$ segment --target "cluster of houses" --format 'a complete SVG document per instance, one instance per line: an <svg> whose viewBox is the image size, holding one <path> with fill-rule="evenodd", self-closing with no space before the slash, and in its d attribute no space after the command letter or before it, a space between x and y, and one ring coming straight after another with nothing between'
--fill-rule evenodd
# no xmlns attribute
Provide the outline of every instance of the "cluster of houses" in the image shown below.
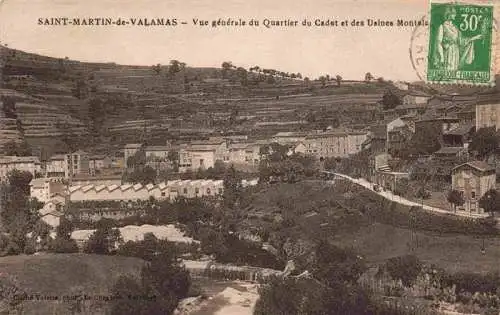
<svg viewBox="0 0 500 315"><path fill-rule="evenodd" d="M363 149L370 149L374 156L371 166L373 170L372 182L381 187L395 191L397 181L403 178L408 179L410 174L407 170L402 171L389 166L391 158L407 146L408 141L417 133L421 133L429 137L437 137L441 148L425 158L439 161L446 169L451 178L451 189L459 191L466 202L458 209L474 213L480 213L485 210L479 208L479 200L489 189L496 189L496 167L495 162L476 161L469 153L469 144L474 133L481 128L500 128L500 102L478 96L439 96L430 97L423 94L409 94L403 98L403 104L384 112L385 122L371 127L367 139L362 145Z"/></svg>
<svg viewBox="0 0 500 315"><path fill-rule="evenodd" d="M176 168L179 173L214 168L217 162L255 168L260 163L262 147L272 143L286 145L292 153L300 153L318 158L345 158L364 150L369 150L378 157L373 162L374 175L373 181L383 186L390 186L400 178L408 177L408 173L394 170L389 165L390 157L405 147L414 134L430 130L439 138L440 148L431 157L457 165L457 160L470 162L461 164L452 170L452 185L464 194L467 199L466 208L472 211L477 208L477 204L472 205L486 190L497 185L491 179L483 180L484 175L489 178L496 167L482 165L478 162L471 161L468 152L468 146L475 131L485 127L500 127L500 103L478 96L431 96L412 92L404 96L402 104L392 109L383 111L383 120L359 130L329 128L325 130L280 132L269 138L257 140L242 136L211 137L206 140L198 140L182 143L151 146L139 144L126 144L120 157L97 156L80 150L69 154L55 154L45 162L34 156L28 157L0 156L0 179L5 179L8 172L14 169L30 172L35 178L32 183L32 195L47 203L55 195L64 193L62 186L70 184L71 198L97 198L101 200L120 199L117 194L136 192L139 196L144 191L153 192L158 188L122 185L122 174L129 166L127 161L139 151L144 152L146 164L159 172ZM159 191L159 197L173 196L175 190ZM205 188L192 183L186 186L189 192L192 187L206 193ZM182 194L185 188L178 188L177 193ZM460 181L459 178L480 178ZM218 190L215 186L210 189L211 193ZM472 182L477 182L479 186L473 188Z"/></svg>

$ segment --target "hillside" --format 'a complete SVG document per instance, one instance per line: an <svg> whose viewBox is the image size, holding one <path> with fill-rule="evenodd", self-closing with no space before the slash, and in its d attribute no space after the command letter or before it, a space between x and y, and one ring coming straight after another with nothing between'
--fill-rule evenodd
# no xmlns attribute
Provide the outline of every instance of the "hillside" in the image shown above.
<svg viewBox="0 0 500 315"><path fill-rule="evenodd" d="M395 212L408 212L409 208L397 209L393 206L385 205L392 212L387 218L380 214L374 215L369 213L371 201L360 188L341 182L330 183L322 182L302 182L293 184L278 184L257 188L245 198L245 207L240 214L238 229L244 234L268 235L268 241L272 243L289 237L303 239L312 239L325 237L338 246L352 248L366 259L367 263L375 266L392 257L413 253L423 261L437 265L452 272L460 271L485 273L496 271L500 257L500 235L479 236L462 229L460 234L445 230L445 223L440 223L441 231L419 228L411 229L398 223ZM429 219L437 223L441 218L436 215ZM408 213L403 220L410 223L410 214ZM480 249L483 243L486 249L483 254Z"/></svg>
<svg viewBox="0 0 500 315"><path fill-rule="evenodd" d="M138 274L144 261L134 258L115 256L108 256L77 254L41 254L29 256L9 256L0 258L0 276L15 276L20 288L31 294L43 296L57 296L60 301L24 301L22 305L22 314L71 314L70 307L75 305L75 301L62 301L63 296L84 294L93 297L110 295L109 290L121 274ZM106 301L86 301L83 314L103 314L106 307Z"/></svg>
<svg viewBox="0 0 500 315"><path fill-rule="evenodd" d="M333 80L325 82L301 80L282 72L272 75L260 70L209 68L193 68L179 62L175 65L139 66L119 65L112 63L89 63L37 55L0 46L1 62L0 97L9 97L15 100L17 115L22 124L25 139L34 146L41 146L50 152L66 150L66 146L81 143L120 144L148 139L152 142L164 143L166 138L200 138L213 133L228 132L246 133L259 130L259 135L267 135L284 129L307 128L315 127L305 122L305 118L310 110L324 110L322 117L326 124L336 123L339 117L347 117L346 124L365 124L364 120L354 113L349 116L348 109L354 107L374 110L384 91L395 86L388 82L343 81L339 84ZM1 120L0 125L0 138L16 140L23 136L13 129L12 122Z"/></svg>

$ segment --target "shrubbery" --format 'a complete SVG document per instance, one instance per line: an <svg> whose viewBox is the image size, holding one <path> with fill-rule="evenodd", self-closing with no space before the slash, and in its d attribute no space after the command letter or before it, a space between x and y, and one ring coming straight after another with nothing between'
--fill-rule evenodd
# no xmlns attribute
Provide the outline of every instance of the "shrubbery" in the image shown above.
<svg viewBox="0 0 500 315"><path fill-rule="evenodd" d="M112 302L112 309L111 314L121 315L150 314L172 314L181 299L187 297L190 291L191 279L189 274L184 267L181 267L178 259L176 249L170 242L158 240L152 234L147 234L143 241L135 242L129 242L119 248L118 254L126 256L132 256L141 258L147 261L146 265L142 268L140 280L130 276L122 276L114 286L112 291L113 295L123 297ZM139 298L129 298L134 296Z"/></svg>
<svg viewBox="0 0 500 315"><path fill-rule="evenodd" d="M499 235L495 220L488 218L461 218L450 215L443 215L430 213L423 210L419 207L411 207L396 203L368 191L360 191L357 199L350 199L350 206L363 212L375 221L386 224L407 229L412 228L419 230L429 231L443 233L452 233L474 235Z"/></svg>

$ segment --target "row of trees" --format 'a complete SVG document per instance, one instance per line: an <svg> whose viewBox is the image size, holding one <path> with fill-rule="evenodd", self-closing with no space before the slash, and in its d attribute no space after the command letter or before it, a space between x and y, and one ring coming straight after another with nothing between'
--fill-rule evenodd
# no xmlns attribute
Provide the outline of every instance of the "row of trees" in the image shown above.
<svg viewBox="0 0 500 315"><path fill-rule="evenodd" d="M259 177L262 182L274 182L278 181L292 183L297 182L305 178L316 176L319 166L314 158L293 152L289 145L281 145L277 143L273 143L261 147L260 150L261 161L259 167Z"/></svg>

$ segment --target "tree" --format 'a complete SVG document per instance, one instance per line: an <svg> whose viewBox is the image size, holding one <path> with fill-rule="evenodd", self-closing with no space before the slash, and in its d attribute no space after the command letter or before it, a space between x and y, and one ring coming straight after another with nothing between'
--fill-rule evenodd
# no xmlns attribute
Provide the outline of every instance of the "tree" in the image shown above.
<svg viewBox="0 0 500 315"><path fill-rule="evenodd" d="M224 176L224 185L223 183L224 190L223 195L224 203L227 207L232 208L238 203L242 193L242 179L232 164L227 170Z"/></svg>
<svg viewBox="0 0 500 315"><path fill-rule="evenodd" d="M480 158L485 158L496 151L499 145L499 137L494 127L489 127L487 128L481 128L472 136L471 141L469 148L469 152L476 152Z"/></svg>
<svg viewBox="0 0 500 315"><path fill-rule="evenodd" d="M387 261L384 267L390 276L394 279L400 279L404 285L408 287L412 286L415 281L420 273L422 269L423 265L417 257L412 255L401 256L392 258Z"/></svg>
<svg viewBox="0 0 500 315"><path fill-rule="evenodd" d="M454 190L450 190L447 195L447 200L452 206L454 211L456 211L456 208L462 206L465 202L465 201L460 191L456 190L452 189Z"/></svg>
<svg viewBox="0 0 500 315"><path fill-rule="evenodd" d="M39 219L39 210L44 205L35 198L29 198L29 184L32 177L31 173L14 170L7 174L8 184L2 184L2 193L0 203L1 207L0 212L0 217L3 229L10 234L10 249L7 251L11 254L17 254L23 252L27 243L27 239L26 234L33 231L36 224Z"/></svg>
<svg viewBox="0 0 500 315"><path fill-rule="evenodd" d="M320 81L323 88L326 86L327 79L326 76L321 76L317 79Z"/></svg>
<svg viewBox="0 0 500 315"><path fill-rule="evenodd" d="M51 242L50 246L50 250L56 253L73 253L78 252L78 247L76 241L73 239L71 237L74 227L72 222L64 217L62 217L59 224L56 229L56 235L55 239Z"/></svg>
<svg viewBox="0 0 500 315"><path fill-rule="evenodd" d="M500 210L500 193L495 189L490 189L480 198L479 203L479 207L484 209L484 211L489 213L493 216L495 212L499 212Z"/></svg>
<svg viewBox="0 0 500 315"><path fill-rule="evenodd" d="M394 108L397 106L402 104L402 99L391 90L386 90L382 98L382 103L384 110L389 110Z"/></svg>
<svg viewBox="0 0 500 315"><path fill-rule="evenodd" d="M147 295L140 283L140 280L128 275L122 275L114 285L111 291L113 296L119 296L124 298L111 301L111 315L131 315L146 314L144 311L145 305L149 301L144 299ZM129 297L144 297L141 299L134 299Z"/></svg>
<svg viewBox="0 0 500 315"><path fill-rule="evenodd" d="M146 185L150 183L155 183L157 175L157 171L151 167L150 166L146 166L141 168L136 168L129 172L124 173L124 178L123 176L124 181L132 183L141 183L142 185Z"/></svg>
<svg viewBox="0 0 500 315"><path fill-rule="evenodd" d="M353 252L333 245L322 239L317 245L315 251L315 266L312 271L315 278L320 279L328 285L328 286L333 287L348 283L355 284L359 278L367 268L363 260Z"/></svg>
<svg viewBox="0 0 500 315"><path fill-rule="evenodd" d="M161 72L161 64L159 63L157 64L152 66L152 69L158 76Z"/></svg>
<svg viewBox="0 0 500 315"><path fill-rule="evenodd" d="M184 70L186 66L186 64L177 60L171 60L170 63L170 65L168 69L169 74L173 75Z"/></svg>
<svg viewBox="0 0 500 315"><path fill-rule="evenodd" d="M246 69L242 67L238 67L236 71L236 72L241 84L244 86L246 86L248 83L248 74Z"/></svg>
<svg viewBox="0 0 500 315"><path fill-rule="evenodd" d="M368 82L369 82L374 79L374 76L369 72L368 71L365 75L365 81Z"/></svg>
<svg viewBox="0 0 500 315"><path fill-rule="evenodd" d="M97 224L97 228L93 234L89 238L85 245L84 252L87 253L92 253L104 255L110 254L115 252L116 245L122 243L122 238L119 229L113 227L113 221L106 219L101 219Z"/></svg>
<svg viewBox="0 0 500 315"><path fill-rule="evenodd" d="M175 247L170 243L166 241L162 241L150 236L145 236L144 241L138 242L134 249L133 244L127 243L129 254L134 252L147 261L141 272L141 279L137 279L130 277L121 277L114 286L112 292L117 295L124 297L137 296L142 299L127 299L128 301L124 303L121 299L112 304L112 314L172 314L181 299L187 297L189 289L191 285L191 279L188 272L180 264Z"/></svg>
<svg viewBox="0 0 500 315"><path fill-rule="evenodd" d="M337 84L337 86L340 86L341 85L341 81L344 79L339 75L336 75L335 80Z"/></svg>

